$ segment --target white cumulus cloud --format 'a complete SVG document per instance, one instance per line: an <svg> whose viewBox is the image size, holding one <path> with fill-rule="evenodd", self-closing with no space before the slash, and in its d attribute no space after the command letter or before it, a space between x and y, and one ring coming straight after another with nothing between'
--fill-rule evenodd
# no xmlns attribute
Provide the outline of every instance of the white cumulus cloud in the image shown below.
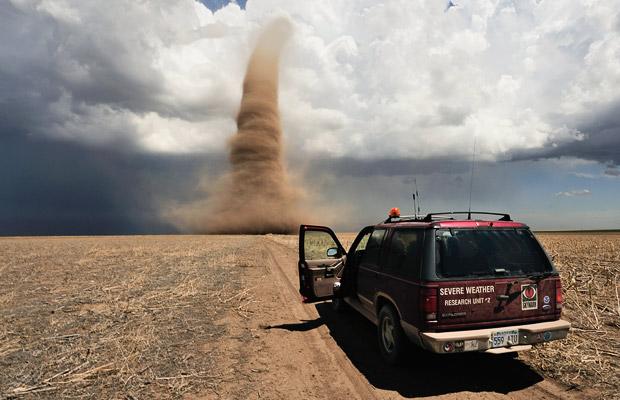
<svg viewBox="0 0 620 400"><path fill-rule="evenodd" d="M583 189L579 190L575 190L558 192L554 196L561 197L567 197L584 196L588 196L592 194L590 190L588 189Z"/></svg>
<svg viewBox="0 0 620 400"><path fill-rule="evenodd" d="M509 159L516 152L542 149L582 140L588 135L574 125L579 116L620 101L620 45L618 9L607 1L572 2L542 1L507 2L471 0L445 12L441 2L381 1L338 2L323 0L296 2L281 0L248 0L245 11L233 2L214 13L197 1L89 2L62 0L10 0L0 11L0 74L6 83L0 101L18 103L40 114L28 131L99 145L123 139L148 152L224 152L227 137L233 134L245 65L257 30L276 14L289 16L296 30L282 61L280 103L287 143L298 154L366 159L396 158L469 157L475 135L481 160Z"/></svg>

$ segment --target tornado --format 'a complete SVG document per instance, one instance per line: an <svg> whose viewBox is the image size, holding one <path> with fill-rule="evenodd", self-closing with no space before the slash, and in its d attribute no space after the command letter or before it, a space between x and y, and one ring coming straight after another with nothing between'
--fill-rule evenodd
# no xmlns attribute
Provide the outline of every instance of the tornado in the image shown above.
<svg viewBox="0 0 620 400"><path fill-rule="evenodd" d="M230 152L229 156L230 172L222 178L208 200L204 218L199 218L201 227L199 231L207 233L240 234L291 233L296 231L302 218L298 204L301 192L293 186L285 168L282 131L278 106L279 61L281 52L291 33L291 25L287 19L278 19L271 22L260 34L255 48L249 60L243 84L243 92L237 120L237 131L229 143Z"/></svg>

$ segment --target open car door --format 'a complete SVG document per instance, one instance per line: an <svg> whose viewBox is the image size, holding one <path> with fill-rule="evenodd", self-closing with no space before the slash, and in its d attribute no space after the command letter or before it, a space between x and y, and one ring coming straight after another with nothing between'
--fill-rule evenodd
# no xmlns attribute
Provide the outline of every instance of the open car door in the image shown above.
<svg viewBox="0 0 620 400"><path fill-rule="evenodd" d="M346 252L331 229L327 227L306 225L301 225L299 235L299 257L298 268L300 287L300 293L305 303L315 302L332 298L334 283L338 280L346 261Z"/></svg>

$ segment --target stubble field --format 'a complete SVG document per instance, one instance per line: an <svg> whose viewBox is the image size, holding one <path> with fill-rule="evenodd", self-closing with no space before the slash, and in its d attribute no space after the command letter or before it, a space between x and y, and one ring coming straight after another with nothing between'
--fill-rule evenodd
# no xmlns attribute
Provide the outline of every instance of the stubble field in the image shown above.
<svg viewBox="0 0 620 400"><path fill-rule="evenodd" d="M296 236L167 236L52 238L0 238L0 398L242 398L387 398L439 396L448 398L545 397L550 398L613 397L619 394L620 302L617 283L620 275L620 235L578 235L538 234L562 274L566 298L565 315L574 325L568 340L546 344L514 360L499 360L479 354L449 361L428 356L422 369L416 363L397 369L382 365L376 349L373 327L358 315L336 316L325 306L301 305L296 294ZM503 378L492 382L470 369L502 369L509 372ZM347 248L354 235L346 234L342 238ZM458 379L446 380L446 374L459 375Z"/></svg>
<svg viewBox="0 0 620 400"><path fill-rule="evenodd" d="M619 294L620 274L620 234L607 235L603 234L582 235L578 234L539 234L538 237L553 260L561 275L565 299L565 304L563 317L572 322L572 330L567 340L544 345L529 354L529 361L548 376L553 377L571 387L595 387L615 397L620 396L620 298Z"/></svg>

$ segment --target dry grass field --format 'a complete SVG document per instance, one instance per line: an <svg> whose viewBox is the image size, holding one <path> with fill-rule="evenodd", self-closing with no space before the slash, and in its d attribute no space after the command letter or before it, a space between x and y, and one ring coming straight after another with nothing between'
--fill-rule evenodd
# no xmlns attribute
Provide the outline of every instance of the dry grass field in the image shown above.
<svg viewBox="0 0 620 400"><path fill-rule="evenodd" d="M439 369L421 372L420 381L408 379L413 370L398 371L366 363L377 358L372 326L351 315L342 326L325 307L302 305L295 296L297 236L172 236L50 238L0 238L0 398L103 398L126 399L161 398L390 398L441 395L451 398L493 398L505 395L515 398L615 397L619 392L620 312L617 281L620 276L620 235L538 235L541 239L562 274L565 290L565 315L574 325L568 340L542 345L518 360L502 361L473 358L476 368L491 368L501 361L509 371L519 371L520 382L477 380L473 374L462 382L432 384ZM545 386L544 376L560 381L565 387ZM342 234L343 243L347 248L355 235ZM427 363L442 369L443 359Z"/></svg>
<svg viewBox="0 0 620 400"><path fill-rule="evenodd" d="M243 395L249 382L238 379L236 365L245 363L247 349L243 345L253 334L252 330L240 328L242 322L249 318L253 301L250 289L261 275L248 270L256 266L261 254L254 237L155 237L25 238L0 240L1 255L0 264L0 393L7 397L26 395L37 397L44 394L52 398L143 398L172 397L211 388L215 393L227 380L237 386L237 393Z"/></svg>
<svg viewBox="0 0 620 400"><path fill-rule="evenodd" d="M547 344L537 348L529 354L529 361L546 374L569 386L580 387L594 387L614 397L620 396L620 298L619 294L620 276L620 234L586 234L537 234L561 274L565 299L564 317L572 323L571 333L566 340Z"/></svg>

